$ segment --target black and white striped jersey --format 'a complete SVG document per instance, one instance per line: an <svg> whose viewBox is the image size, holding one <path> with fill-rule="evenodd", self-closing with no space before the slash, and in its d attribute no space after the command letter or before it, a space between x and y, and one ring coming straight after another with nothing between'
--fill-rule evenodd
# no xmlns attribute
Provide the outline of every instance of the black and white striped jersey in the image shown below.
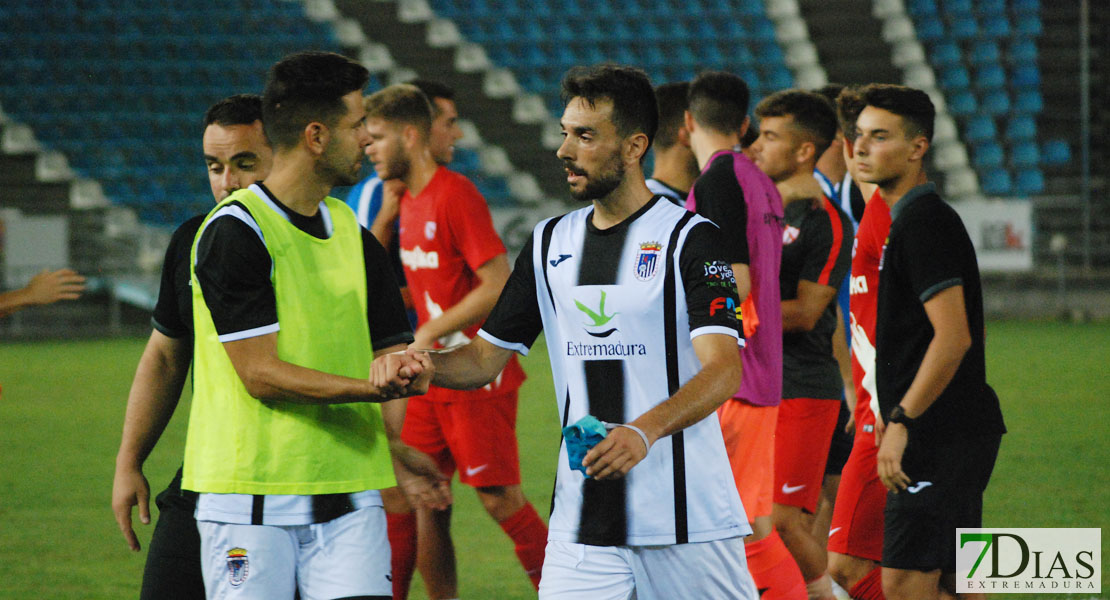
<svg viewBox="0 0 1110 600"><path fill-rule="evenodd" d="M592 225L590 206L540 223L518 258L512 276L479 335L500 347L526 353L541 330L545 332L562 424L572 423L589 414L607 422L628 423L668 398L701 369L691 339L704 334L730 335L743 345L735 282L728 262L719 257L722 247L716 225L658 196L622 223L601 231ZM751 533L733 481L716 413L696 424L654 444L647 457L622 480L599 482L569 468L565 444L561 445L553 510L549 526L549 539L596 545L658 545L715 540Z"/></svg>

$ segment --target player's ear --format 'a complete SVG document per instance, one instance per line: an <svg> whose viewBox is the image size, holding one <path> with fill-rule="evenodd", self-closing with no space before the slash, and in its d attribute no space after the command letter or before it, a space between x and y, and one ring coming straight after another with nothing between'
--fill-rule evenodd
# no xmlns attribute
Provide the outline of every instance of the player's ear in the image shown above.
<svg viewBox="0 0 1110 600"><path fill-rule="evenodd" d="M692 134L696 127L695 122L689 110L685 110L684 113L684 126L688 134Z"/></svg>
<svg viewBox="0 0 1110 600"><path fill-rule="evenodd" d="M316 155L322 155L327 146L330 141L331 133L329 128L321 122L313 121L306 125L302 133L302 140L309 151Z"/></svg>
<svg viewBox="0 0 1110 600"><path fill-rule="evenodd" d="M750 116L746 115L742 123L740 128L738 137L742 140L746 134L750 126Z"/></svg>
<svg viewBox="0 0 1110 600"><path fill-rule="evenodd" d="M910 156L911 160L922 160L924 156L930 147L930 143L924 135L919 135L911 141L912 150Z"/></svg>
<svg viewBox="0 0 1110 600"><path fill-rule="evenodd" d="M638 164L640 160L648 150L649 144L648 136L642 132L632 134L626 137L622 145L624 148L624 157L625 162L634 162Z"/></svg>

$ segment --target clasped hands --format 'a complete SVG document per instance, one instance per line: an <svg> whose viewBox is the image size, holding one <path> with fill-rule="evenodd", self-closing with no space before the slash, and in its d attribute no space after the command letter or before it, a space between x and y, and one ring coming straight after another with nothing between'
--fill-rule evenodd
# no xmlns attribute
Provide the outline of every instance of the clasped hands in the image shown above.
<svg viewBox="0 0 1110 600"><path fill-rule="evenodd" d="M370 381L385 397L398 398L426 394L435 371L435 368L428 353L422 351L409 349L380 356L374 359L371 366Z"/></svg>

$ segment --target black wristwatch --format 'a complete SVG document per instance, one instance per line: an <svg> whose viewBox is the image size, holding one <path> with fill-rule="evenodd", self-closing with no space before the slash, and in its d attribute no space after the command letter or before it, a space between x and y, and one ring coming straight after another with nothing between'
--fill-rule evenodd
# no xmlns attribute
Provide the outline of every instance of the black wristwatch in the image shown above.
<svg viewBox="0 0 1110 600"><path fill-rule="evenodd" d="M907 416L902 406L901 405L897 405L891 409L888 416L888 422L892 424L897 423L901 424L907 428L907 430L912 430L916 423L917 419Z"/></svg>

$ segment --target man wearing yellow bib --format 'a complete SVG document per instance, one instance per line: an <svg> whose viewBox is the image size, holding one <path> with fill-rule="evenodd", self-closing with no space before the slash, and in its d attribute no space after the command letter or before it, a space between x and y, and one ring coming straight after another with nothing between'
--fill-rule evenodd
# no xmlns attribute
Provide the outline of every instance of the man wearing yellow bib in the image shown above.
<svg viewBox="0 0 1110 600"><path fill-rule="evenodd" d="M194 388L182 487L199 493L196 516L201 537L202 564L207 598L293 598L297 589L303 598L366 599L391 597L390 554L379 490L399 484L417 503L441 508L449 502L449 491L433 461L398 441L405 405L397 396L426 391L428 382L416 378L403 390L379 389L368 381L372 356L404 349L413 338L385 251L343 202L327 196L333 186L356 184L367 137L362 99L369 72L360 65L336 53L308 52L289 56L271 68L263 98L263 125L275 153L269 177L224 199L207 217L193 246L191 276L195 333Z"/></svg>

